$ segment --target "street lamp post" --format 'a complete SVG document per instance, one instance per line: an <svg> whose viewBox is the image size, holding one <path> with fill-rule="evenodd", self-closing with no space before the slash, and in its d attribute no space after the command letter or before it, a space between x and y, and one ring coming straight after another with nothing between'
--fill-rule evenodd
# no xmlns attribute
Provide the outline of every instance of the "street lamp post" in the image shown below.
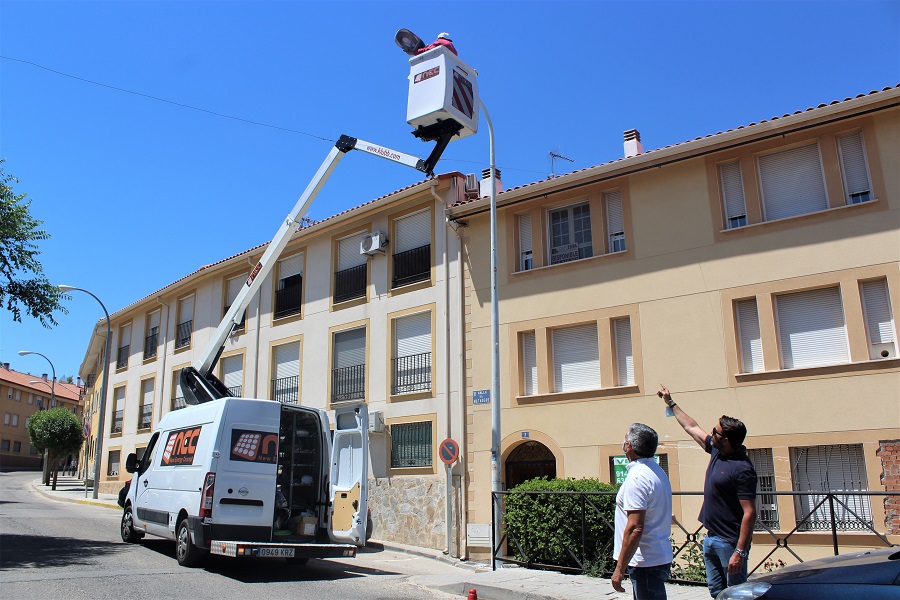
<svg viewBox="0 0 900 600"><path fill-rule="evenodd" d="M21 350L17 353L22 356L33 354L41 356L48 361L51 367L52 374L51 391L51 398L50 407L55 406L55 380L56 382L55 367L48 357L41 353L32 351ZM49 485L49 453L45 448L44 455L44 466L42 475L44 485Z"/></svg>
<svg viewBox="0 0 900 600"><path fill-rule="evenodd" d="M93 297L101 305L106 317L107 333L104 354L104 363L99 406L98 425L95 433L96 443L94 462L94 482L92 496L94 500L98 498L100 476L102 445L102 440L104 428L109 360L111 337L111 331L109 315L105 306L96 295L87 290L67 285L58 285L57 288L62 292L81 291ZM85 469L85 489L87 489L87 469Z"/></svg>

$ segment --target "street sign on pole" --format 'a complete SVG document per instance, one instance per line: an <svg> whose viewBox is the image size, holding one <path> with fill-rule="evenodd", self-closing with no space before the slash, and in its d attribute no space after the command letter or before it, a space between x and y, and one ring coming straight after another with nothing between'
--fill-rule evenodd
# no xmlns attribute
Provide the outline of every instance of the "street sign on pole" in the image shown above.
<svg viewBox="0 0 900 600"><path fill-rule="evenodd" d="M454 463L458 459L459 451L459 447L456 441L450 438L446 438L439 446L439 456L442 462L448 466Z"/></svg>

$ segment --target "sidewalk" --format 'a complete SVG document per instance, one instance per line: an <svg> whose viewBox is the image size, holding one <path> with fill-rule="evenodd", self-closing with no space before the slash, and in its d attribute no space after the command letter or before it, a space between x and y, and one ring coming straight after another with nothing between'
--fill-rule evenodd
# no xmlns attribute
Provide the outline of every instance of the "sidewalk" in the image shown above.
<svg viewBox="0 0 900 600"><path fill-rule="evenodd" d="M430 549L372 540L369 552L382 549L411 554L440 561L457 567L458 574L444 575L421 575L411 578L416 585L466 598L470 589L476 589L478 600L591 600L599 598L630 600L632 596L629 580L622 583L627 593L614 592L609 579L593 578L581 575L568 575L552 571L534 570L507 566L502 568L499 562L496 572L483 563L472 561L463 561L446 556L442 552ZM117 494L100 493L95 501L92 497L92 489L85 490L84 481L71 476L59 476L56 491L41 484L39 477L33 481L32 487L41 494L54 500L80 503L120 511L117 501ZM667 595L670 600L706 600L710 597L705 586L685 586L667 583Z"/></svg>

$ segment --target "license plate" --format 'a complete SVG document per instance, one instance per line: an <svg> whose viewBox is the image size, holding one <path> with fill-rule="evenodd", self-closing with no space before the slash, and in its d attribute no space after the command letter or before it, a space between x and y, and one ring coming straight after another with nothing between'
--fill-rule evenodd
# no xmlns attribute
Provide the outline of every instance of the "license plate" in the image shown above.
<svg viewBox="0 0 900 600"><path fill-rule="evenodd" d="M283 548L261 547L259 550L258 556L263 557L275 557L290 558L295 556L295 548Z"/></svg>

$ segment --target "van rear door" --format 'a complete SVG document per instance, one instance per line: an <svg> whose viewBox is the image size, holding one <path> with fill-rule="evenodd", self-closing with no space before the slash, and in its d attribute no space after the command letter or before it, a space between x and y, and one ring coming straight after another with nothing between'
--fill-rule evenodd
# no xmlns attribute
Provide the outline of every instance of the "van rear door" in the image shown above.
<svg viewBox="0 0 900 600"><path fill-rule="evenodd" d="M335 428L332 449L330 481L331 511L329 522L329 535L332 540L339 543L350 543L364 547L368 510L367 506L368 494L368 420L367 405L357 405L335 408Z"/></svg>

